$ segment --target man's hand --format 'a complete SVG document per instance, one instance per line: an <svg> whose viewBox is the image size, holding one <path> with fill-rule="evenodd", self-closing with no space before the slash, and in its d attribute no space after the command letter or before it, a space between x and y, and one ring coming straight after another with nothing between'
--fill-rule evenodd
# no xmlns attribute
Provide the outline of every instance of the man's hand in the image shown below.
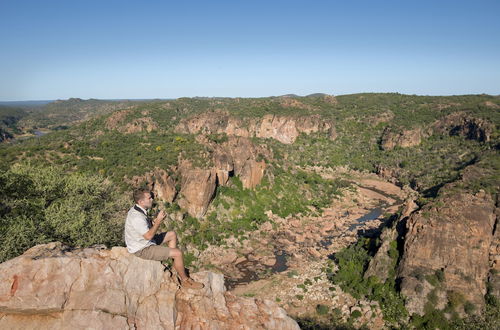
<svg viewBox="0 0 500 330"><path fill-rule="evenodd" d="M166 213L162 210L161 209L157 216L154 222L156 224L158 221L159 223L159 224L163 221L166 215Z"/></svg>
<svg viewBox="0 0 500 330"><path fill-rule="evenodd" d="M161 210L154 221L153 225L149 230L149 231L144 234L143 237L148 240L150 240L153 238L157 231L160 225L164 219L166 215L164 211L162 210Z"/></svg>

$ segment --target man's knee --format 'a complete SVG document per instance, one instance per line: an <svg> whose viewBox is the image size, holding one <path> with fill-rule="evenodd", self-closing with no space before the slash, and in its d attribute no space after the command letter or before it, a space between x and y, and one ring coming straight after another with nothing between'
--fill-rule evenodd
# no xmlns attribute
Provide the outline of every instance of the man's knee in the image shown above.
<svg viewBox="0 0 500 330"><path fill-rule="evenodd" d="M170 232L165 233L165 235L162 243L166 244L167 243L170 241L175 240L177 240L177 236L175 232L173 231L168 231Z"/></svg>
<svg viewBox="0 0 500 330"><path fill-rule="evenodd" d="M182 257L183 254L181 250L177 248L171 248L170 251L170 257L174 258L181 257Z"/></svg>

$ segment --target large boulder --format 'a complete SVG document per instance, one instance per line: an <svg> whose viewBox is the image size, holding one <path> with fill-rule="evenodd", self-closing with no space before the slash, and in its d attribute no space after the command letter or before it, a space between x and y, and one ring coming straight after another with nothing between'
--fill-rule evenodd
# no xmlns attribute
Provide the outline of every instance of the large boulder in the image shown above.
<svg viewBox="0 0 500 330"><path fill-rule="evenodd" d="M205 287L201 290L181 289L176 278L157 261L144 260L128 253L124 247L115 247L110 250L102 249L86 249L70 250L58 242L33 247L21 256L0 264L0 328L5 329L186 329L299 329L297 323L287 316L284 311L273 302L263 300L236 297L225 290L223 275L207 272L193 274L193 278L204 283Z"/></svg>
<svg viewBox="0 0 500 330"><path fill-rule="evenodd" d="M404 148L415 146L419 145L423 137L427 135L421 128L407 129L398 129L390 127L387 127L384 131L381 138L381 146L383 150L391 150L397 147Z"/></svg>
<svg viewBox="0 0 500 330"><path fill-rule="evenodd" d="M200 218L206 213L208 206L214 195L216 187L216 182L217 174L215 170L211 169L188 169L182 171L182 178L180 194L181 196L178 202L179 206L187 210L190 215L194 217Z"/></svg>

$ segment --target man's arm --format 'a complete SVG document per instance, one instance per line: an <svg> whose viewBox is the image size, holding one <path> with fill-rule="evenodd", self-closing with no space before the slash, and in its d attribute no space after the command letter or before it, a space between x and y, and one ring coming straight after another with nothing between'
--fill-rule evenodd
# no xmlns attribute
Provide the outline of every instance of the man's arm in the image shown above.
<svg viewBox="0 0 500 330"><path fill-rule="evenodd" d="M152 227L144 234L143 233L143 237L147 240L151 240L154 236L159 228L165 217L165 212L162 210L161 210L155 220Z"/></svg>

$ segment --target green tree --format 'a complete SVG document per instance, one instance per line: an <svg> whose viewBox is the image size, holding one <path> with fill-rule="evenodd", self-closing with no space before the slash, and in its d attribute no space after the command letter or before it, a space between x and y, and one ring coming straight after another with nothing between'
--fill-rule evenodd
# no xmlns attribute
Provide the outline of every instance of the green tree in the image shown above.
<svg viewBox="0 0 500 330"><path fill-rule="evenodd" d="M122 226L115 215L120 208L120 204L112 186L100 176L80 173L65 173L60 167L50 167L34 166L30 164L16 164L0 175L0 261L4 261L23 253L27 249L37 244L58 241L74 247L84 247L96 244L103 244L112 245L120 243L122 239Z"/></svg>

